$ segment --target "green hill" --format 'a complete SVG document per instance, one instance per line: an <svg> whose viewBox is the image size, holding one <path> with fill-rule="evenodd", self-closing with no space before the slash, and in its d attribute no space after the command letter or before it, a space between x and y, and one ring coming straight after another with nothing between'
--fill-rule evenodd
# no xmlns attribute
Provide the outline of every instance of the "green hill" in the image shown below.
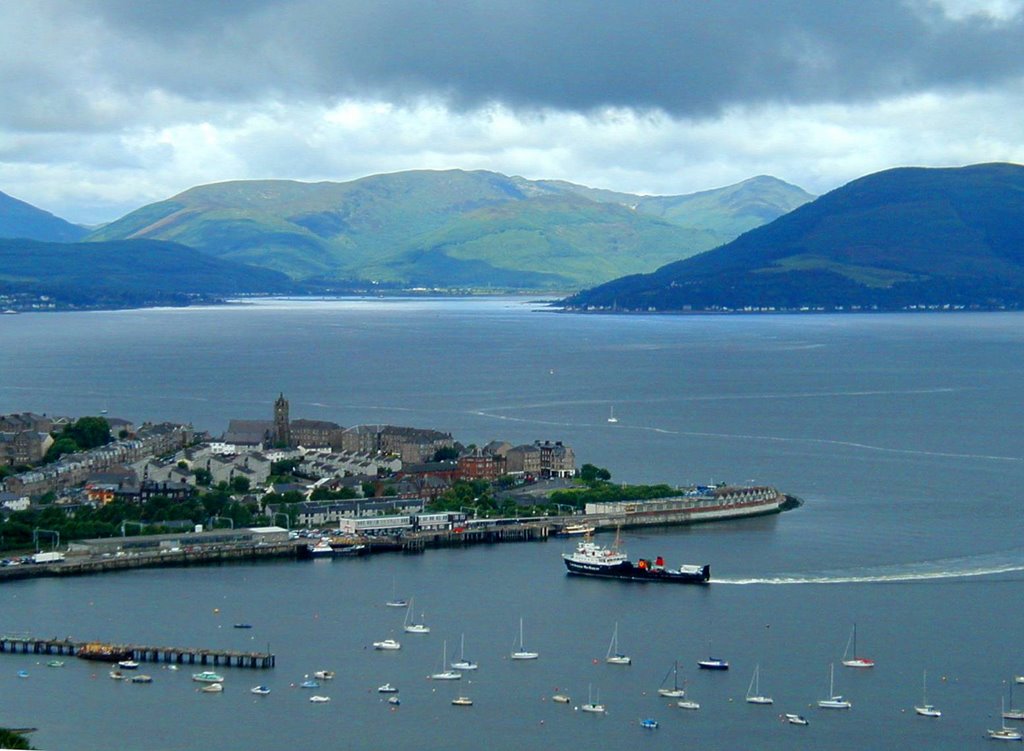
<svg viewBox="0 0 1024 751"><path fill-rule="evenodd" d="M1024 167L1012 164L985 164L949 169L898 168L863 177L711 251L662 267L653 273L622 278L566 299L566 306L576 309L660 310L770 308L851 308L971 307L990 308L1024 306Z"/></svg>
<svg viewBox="0 0 1024 751"><path fill-rule="evenodd" d="M63 304L115 307L185 302L190 297L246 293L279 293L291 291L293 286L285 275L270 270L255 268L213 258L193 249L174 243L148 240L78 243L53 243L16 239L0 239L0 295L37 297L43 294Z"/></svg>
<svg viewBox="0 0 1024 751"><path fill-rule="evenodd" d="M141 208L89 235L90 240L149 238L179 242L215 256L282 271L294 278L310 280L365 279L428 286L492 286L527 288L566 288L598 283L623 274L653 270L663 263L716 246L762 216L776 217L811 198L804 191L768 177L720 190L724 200L716 205L713 190L695 197L654 198L597 190L558 181L532 181L490 172L414 171L372 176L345 183L301 183L289 181L241 181L195 187L168 200ZM690 213L697 217L693 225L686 224Z"/></svg>
<svg viewBox="0 0 1024 751"><path fill-rule="evenodd" d="M0 238L20 238L56 242L73 242L81 239L89 233L88 229L68 222L48 212L0 192Z"/></svg>

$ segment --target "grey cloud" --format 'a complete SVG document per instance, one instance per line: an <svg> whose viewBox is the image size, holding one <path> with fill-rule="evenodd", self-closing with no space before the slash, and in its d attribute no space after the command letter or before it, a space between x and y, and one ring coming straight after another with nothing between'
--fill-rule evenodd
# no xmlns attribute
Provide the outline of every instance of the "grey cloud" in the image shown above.
<svg viewBox="0 0 1024 751"><path fill-rule="evenodd" d="M548 108L583 111L610 106L660 110L682 117L712 115L737 104L859 101L938 88L993 84L1024 72L1024 57L1018 53L1024 27L1022 14L998 22L980 15L949 19L935 5L877 0L838 4L816 0L653 0L480 0L344 2L333 0L143 3L126 0L55 0L33 6L56 22L104 30L89 55L78 54L78 63L114 88L131 93L155 86L184 98L241 101L269 96L284 100L375 98L403 101L436 96L459 109L496 101L520 108ZM47 56L77 53L51 49L40 55L38 66L48 68Z"/></svg>

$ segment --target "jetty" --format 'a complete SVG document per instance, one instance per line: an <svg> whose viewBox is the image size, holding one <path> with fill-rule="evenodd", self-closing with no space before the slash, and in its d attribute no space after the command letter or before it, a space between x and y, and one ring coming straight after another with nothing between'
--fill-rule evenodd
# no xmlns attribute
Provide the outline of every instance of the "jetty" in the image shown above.
<svg viewBox="0 0 1024 751"><path fill-rule="evenodd" d="M158 663L178 665L212 666L263 669L275 668L276 656L268 652L252 652L184 647L150 646L133 644L116 644L104 642L83 642L74 640L69 637L48 639L29 636L0 636L0 653L73 656L111 663L129 659L142 663Z"/></svg>

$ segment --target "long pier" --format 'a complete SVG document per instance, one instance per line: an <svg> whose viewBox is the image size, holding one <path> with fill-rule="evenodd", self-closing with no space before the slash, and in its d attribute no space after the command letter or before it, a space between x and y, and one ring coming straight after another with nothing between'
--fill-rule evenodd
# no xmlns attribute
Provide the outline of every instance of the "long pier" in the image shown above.
<svg viewBox="0 0 1024 751"><path fill-rule="evenodd" d="M81 642L70 639L44 639L27 636L1 636L0 641L0 653L72 656L82 657L86 654L95 655L97 647L109 650L111 658L98 660L112 663L122 659L131 659L137 662L203 666L267 669L275 667L276 659L272 653L173 647Z"/></svg>

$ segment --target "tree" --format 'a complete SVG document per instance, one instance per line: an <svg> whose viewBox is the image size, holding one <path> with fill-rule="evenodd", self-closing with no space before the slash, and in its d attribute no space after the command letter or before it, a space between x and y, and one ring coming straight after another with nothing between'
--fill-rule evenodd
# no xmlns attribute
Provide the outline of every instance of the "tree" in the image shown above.
<svg viewBox="0 0 1024 751"><path fill-rule="evenodd" d="M212 473L208 470L201 468L195 469L196 485L209 486L212 481Z"/></svg>
<svg viewBox="0 0 1024 751"><path fill-rule="evenodd" d="M585 463L580 469L579 475L582 481L588 485L592 485L599 481L610 481L611 475L607 469L598 467L589 463Z"/></svg>
<svg viewBox="0 0 1024 751"><path fill-rule="evenodd" d="M0 728L0 748L7 749L31 749L33 748L24 736L8 729Z"/></svg>
<svg viewBox="0 0 1024 751"><path fill-rule="evenodd" d="M458 459L459 453L457 449L453 447L442 447L436 450L432 458L433 462L453 461Z"/></svg>
<svg viewBox="0 0 1024 751"><path fill-rule="evenodd" d="M239 493L245 493L249 491L250 487L250 481L248 477L242 476L235 476L231 482L231 487L234 492Z"/></svg>
<svg viewBox="0 0 1024 751"><path fill-rule="evenodd" d="M104 417L83 417L72 424L65 427L63 435L72 438L81 450L85 450L98 447L111 442L110 425Z"/></svg>

